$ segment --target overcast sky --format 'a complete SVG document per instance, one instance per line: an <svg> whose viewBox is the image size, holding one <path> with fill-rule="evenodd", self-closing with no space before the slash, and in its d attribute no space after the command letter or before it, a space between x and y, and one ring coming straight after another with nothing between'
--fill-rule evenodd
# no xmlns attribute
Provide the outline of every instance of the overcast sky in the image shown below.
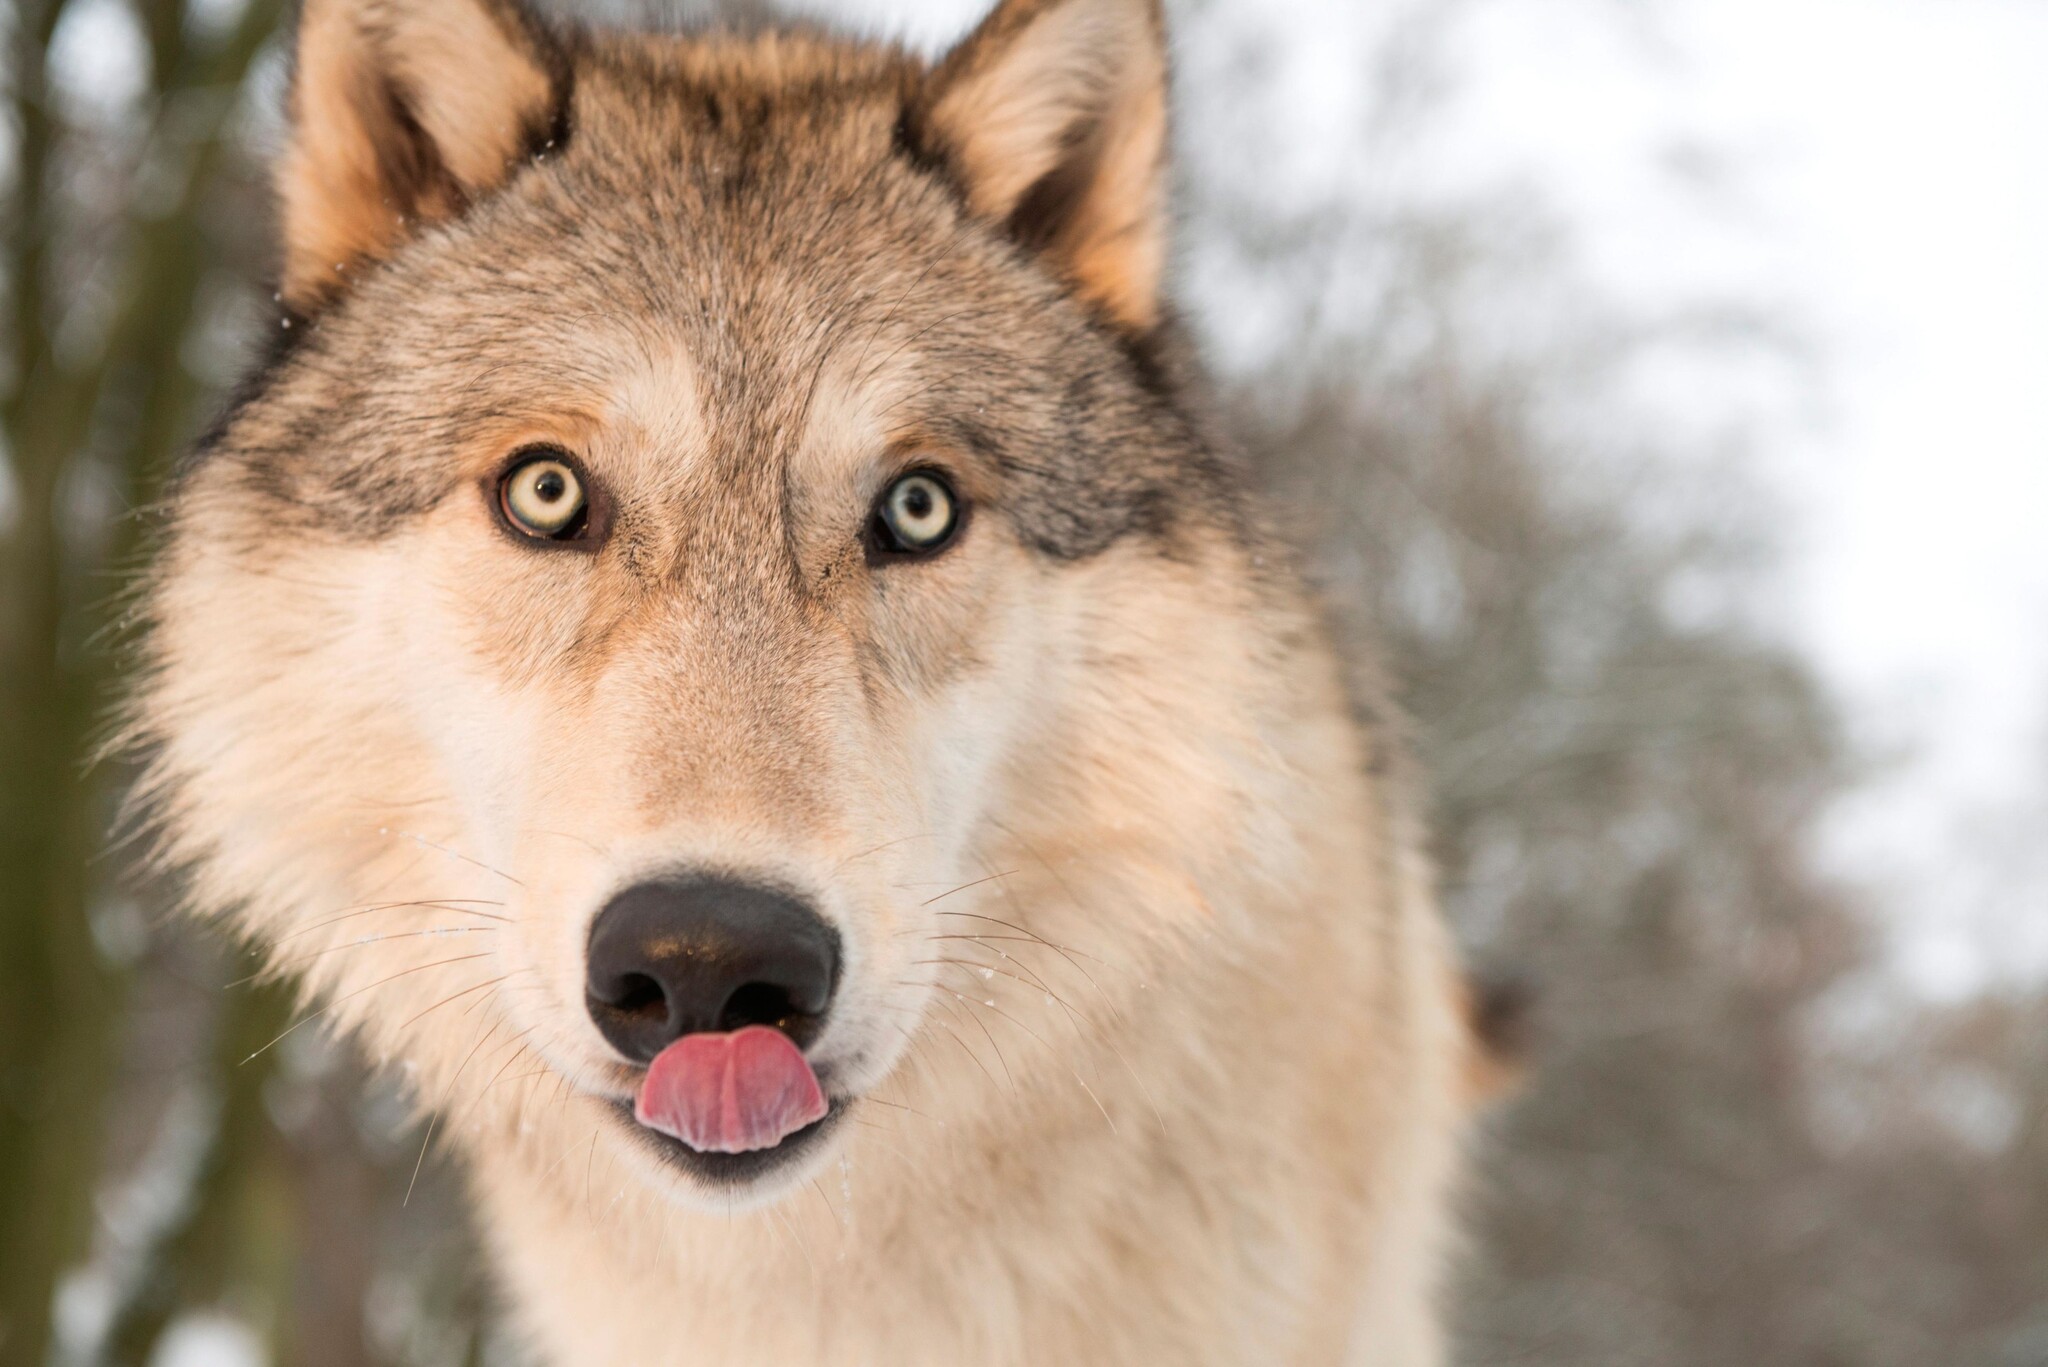
<svg viewBox="0 0 2048 1367"><path fill-rule="evenodd" d="M1633 37L1608 4L1482 4L1469 41L1463 130L1476 164L1537 169L1583 231L1590 260L1625 288L1643 295L1723 290L1783 305L1818 345L1822 412L1769 433L1762 468L1781 481L1792 509L1790 625L1849 703L1867 737L1912 748L1910 760L1839 814L1828 854L1840 870L1870 884L1897 915L1901 967L1919 988L1947 996L2008 971L2048 968L2048 883L2019 881L2042 863L2014 857L2013 843L2047 841L2044 767L2048 767L2048 199L2048 6L2031 0L1659 0Z"/></svg>

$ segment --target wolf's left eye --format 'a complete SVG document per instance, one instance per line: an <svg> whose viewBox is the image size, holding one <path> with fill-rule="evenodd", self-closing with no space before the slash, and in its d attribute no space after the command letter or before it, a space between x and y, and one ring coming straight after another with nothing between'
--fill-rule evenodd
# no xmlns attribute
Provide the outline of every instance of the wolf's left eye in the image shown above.
<svg viewBox="0 0 2048 1367"><path fill-rule="evenodd" d="M580 476L560 453L538 452L512 466L501 479L499 494L500 507L507 521L518 530L532 537L555 540L573 539L586 522L587 498Z"/></svg>
<svg viewBox="0 0 2048 1367"><path fill-rule="evenodd" d="M934 470L919 470L903 475L887 488L876 506L871 534L878 550L898 554L928 554L943 548L956 535L961 519L960 501L945 477Z"/></svg>

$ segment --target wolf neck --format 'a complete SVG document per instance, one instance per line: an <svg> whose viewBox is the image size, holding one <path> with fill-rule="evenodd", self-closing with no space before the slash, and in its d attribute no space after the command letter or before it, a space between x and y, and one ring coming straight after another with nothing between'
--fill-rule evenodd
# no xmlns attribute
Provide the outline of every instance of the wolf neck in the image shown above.
<svg viewBox="0 0 2048 1367"><path fill-rule="evenodd" d="M1364 1262L1365 1196L1295 1170L1341 1152L1349 1172L1375 1147L1399 1146L1444 1088L1396 1067L1402 1035L1431 1029L1400 984L1441 967L1427 928L1402 913L1350 726L1326 663L1310 659L1292 682L1307 693L1262 723L1276 754L1259 771L1286 775L1272 791L1232 796L1284 857L1257 864L1233 841L1199 850L1161 837L1173 824L1037 819L1010 830L999 882L959 911L955 958L912 1057L841 1128L842 1162L766 1209L708 1215L679 1209L614 1173L558 1161L549 1177L519 1152L477 1155L476 1183L515 1295L547 1349L561 1363L799 1361L840 1362L1275 1361L1274 1342L1315 1343L1345 1330L1302 1309L1320 1303L1342 1319ZM1105 904L1127 924L1137 903L1158 930L1141 943L1104 943ZM1359 1102L1362 1089L1416 1114L1398 1125Z"/></svg>

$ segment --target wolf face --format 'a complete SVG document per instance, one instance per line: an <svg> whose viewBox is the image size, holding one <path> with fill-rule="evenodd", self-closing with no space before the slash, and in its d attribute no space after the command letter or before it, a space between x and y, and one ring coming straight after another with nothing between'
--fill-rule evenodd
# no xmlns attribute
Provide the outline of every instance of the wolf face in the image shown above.
<svg viewBox="0 0 2048 1367"><path fill-rule="evenodd" d="M1128 1359L1194 1361L1251 1348L1242 1326L1325 1318L1302 1342L1335 1342L1367 1305L1426 1361L1428 1288L1459 1049L1449 971L1411 834L1372 781L1328 651L1200 419L1163 296L1165 61L1155 0L1010 0L942 63L817 36L623 37L546 29L504 0L306 0L282 168L284 342L179 477L149 600L148 662L130 728L152 759L140 793L201 905L227 916L377 1058L401 1064L471 1163L502 1256L570 1343L658 1357L679 1330L617 1313L619 1288L689 1244L692 1215L778 1201L836 1154L866 1175L838 1215L890 1241L891 1297L855 1282L829 1332L889 1313L973 1324L933 1361L1005 1360L1000 1324L1059 1342L1041 1294L1106 1344L1079 1306L1155 1277L1128 1253L1130 1219L1154 1228L1160 1317ZM749 1266L691 1340L775 1358L825 1341L762 1288L787 1251L731 1224L706 1226L688 1277ZM998 1272L1034 1250L1078 1262L1034 1281ZM589 1206L601 1172L624 1228Z"/></svg>
<svg viewBox="0 0 2048 1367"><path fill-rule="evenodd" d="M163 748L153 784L208 900L230 906L384 1053L443 1073L537 1056L579 1100L629 1110L649 1058L682 1033L770 1024L803 1046L835 1118L889 1075L957 974L934 949L1001 929L966 917L1014 830L1095 812L1133 846L1217 839L1213 769L1246 759L1192 672L1242 671L1244 646L1210 624L1248 537L1232 480L1170 387L1159 296L1163 68L1156 10L1136 0L1011 5L936 72L892 51L785 37L693 40L556 35L482 0L314 1L302 19L283 189L289 348L256 382L179 481L144 716ZM755 1182L806 1143L714 1156L650 1137L626 1115L599 1133L709 1182ZM606 916L625 899L645 924L621 937ZM675 955L733 960L699 972Z"/></svg>

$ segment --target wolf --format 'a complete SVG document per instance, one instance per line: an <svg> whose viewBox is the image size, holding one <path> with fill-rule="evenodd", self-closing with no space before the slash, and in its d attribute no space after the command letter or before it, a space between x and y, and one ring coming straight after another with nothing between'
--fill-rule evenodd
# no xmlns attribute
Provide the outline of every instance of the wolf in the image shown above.
<svg viewBox="0 0 2048 1367"><path fill-rule="evenodd" d="M397 1069L461 1165L512 1321L551 1364L1434 1364L1444 1353L1438 1298L1465 1135L1492 1068L1438 907L1393 712L1350 695L1313 600L1208 409L1208 390L1170 302L1168 44L1159 0L1007 0L942 58L809 30L607 33L495 0L303 0L279 164L281 341L173 479L143 600L147 626L125 734L145 759L135 796L194 909L252 941L321 1019Z"/></svg>

